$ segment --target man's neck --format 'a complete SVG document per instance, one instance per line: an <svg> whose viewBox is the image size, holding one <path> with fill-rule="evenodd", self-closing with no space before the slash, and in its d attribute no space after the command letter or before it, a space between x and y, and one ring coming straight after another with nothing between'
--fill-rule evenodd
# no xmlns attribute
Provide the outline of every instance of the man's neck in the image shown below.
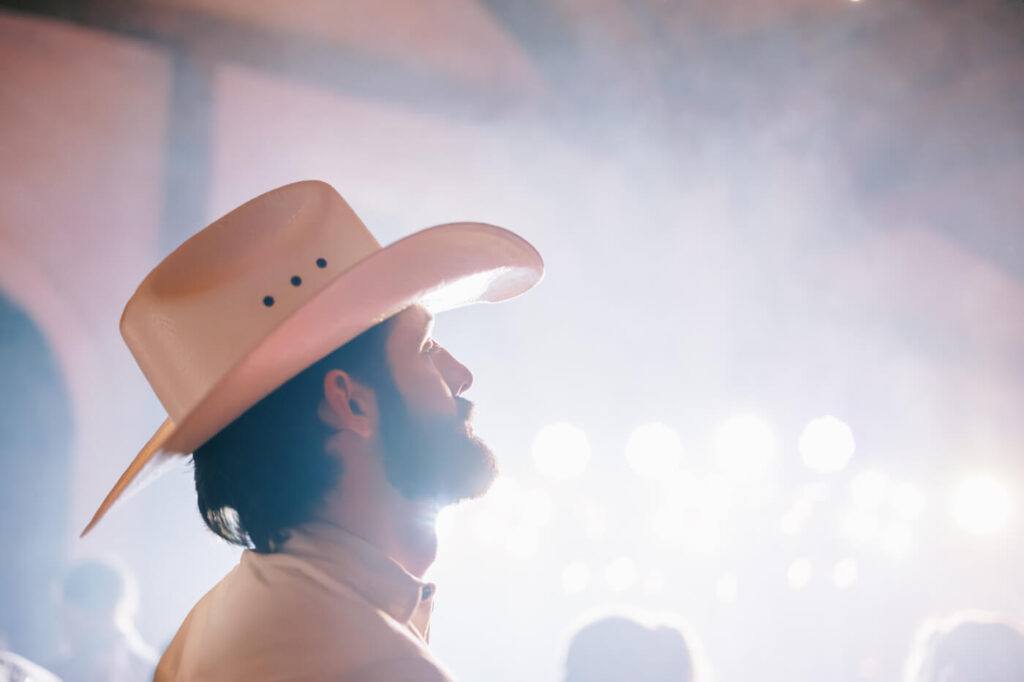
<svg viewBox="0 0 1024 682"><path fill-rule="evenodd" d="M323 516L325 521L341 527L371 544L402 566L407 572L421 579L436 558L437 548L436 520L437 510L435 504L404 499L372 466L363 467L350 462L342 475L340 485L328 495L326 508Z"/></svg>

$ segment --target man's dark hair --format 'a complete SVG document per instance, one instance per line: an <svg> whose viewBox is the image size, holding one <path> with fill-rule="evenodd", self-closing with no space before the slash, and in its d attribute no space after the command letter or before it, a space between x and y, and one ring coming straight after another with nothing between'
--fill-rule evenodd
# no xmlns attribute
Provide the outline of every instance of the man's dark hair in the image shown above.
<svg viewBox="0 0 1024 682"><path fill-rule="evenodd" d="M342 370L361 383L373 387L384 385L391 377L386 355L386 342L391 328L390 319L376 325L298 374L259 402L197 449L193 455L195 479L199 510L207 526L215 533L229 542L264 553L274 552L287 538L289 530L311 520L328 492L335 487L342 473L341 461L325 452L326 439L335 432L318 417L325 374L334 368Z"/></svg>

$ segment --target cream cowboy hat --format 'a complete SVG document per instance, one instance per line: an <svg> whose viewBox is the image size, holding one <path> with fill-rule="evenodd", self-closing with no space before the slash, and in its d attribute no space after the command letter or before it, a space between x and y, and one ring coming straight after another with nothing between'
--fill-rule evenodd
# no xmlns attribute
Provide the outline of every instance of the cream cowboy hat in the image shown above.
<svg viewBox="0 0 1024 682"><path fill-rule="evenodd" d="M90 531L118 499L141 488L171 462L186 456L291 377L376 324L415 303L435 312L477 302L496 302L522 294L543 277L543 259L529 243L508 230L483 223L452 223L425 229L382 248L346 202L331 186L319 181L303 181L272 190L240 206L186 241L147 276L126 305L120 324L122 336L169 416L107 495L82 535Z"/></svg>

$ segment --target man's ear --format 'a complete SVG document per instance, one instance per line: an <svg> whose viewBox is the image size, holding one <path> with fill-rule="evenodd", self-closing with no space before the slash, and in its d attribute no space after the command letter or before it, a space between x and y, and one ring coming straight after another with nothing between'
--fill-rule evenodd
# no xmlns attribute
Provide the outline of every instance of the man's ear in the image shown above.
<svg viewBox="0 0 1024 682"><path fill-rule="evenodd" d="M319 407L319 417L332 428L354 432L364 438L370 438L373 433L373 424L371 420L372 406L371 407L372 390L357 382L342 370L335 369L325 373L323 386L324 398Z"/></svg>

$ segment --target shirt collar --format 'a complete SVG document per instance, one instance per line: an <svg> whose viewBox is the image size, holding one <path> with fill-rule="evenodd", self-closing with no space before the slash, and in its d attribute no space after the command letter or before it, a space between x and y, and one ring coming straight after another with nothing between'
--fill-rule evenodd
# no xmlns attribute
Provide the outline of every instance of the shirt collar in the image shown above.
<svg viewBox="0 0 1024 682"><path fill-rule="evenodd" d="M394 560L366 541L335 525L313 522L295 530L281 548L282 553L306 560L335 579L348 585L374 605L401 623L409 623L420 604L431 599L436 589L434 584L421 581L409 573Z"/></svg>

